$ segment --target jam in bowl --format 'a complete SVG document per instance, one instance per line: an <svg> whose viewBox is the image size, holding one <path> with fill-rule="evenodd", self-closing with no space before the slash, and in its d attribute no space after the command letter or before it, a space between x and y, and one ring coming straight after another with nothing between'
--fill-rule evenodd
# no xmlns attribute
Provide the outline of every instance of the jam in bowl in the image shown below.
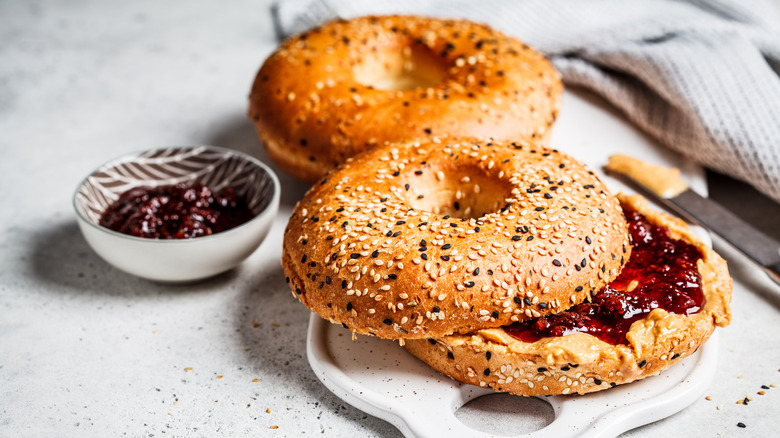
<svg viewBox="0 0 780 438"><path fill-rule="evenodd" d="M140 277L163 282L186 282L206 278L234 268L258 248L269 231L278 210L280 190L278 179L271 169L254 158L236 151L208 146L193 146L156 149L126 155L101 166L81 182L73 200L80 228L86 240L99 256L117 268Z"/></svg>

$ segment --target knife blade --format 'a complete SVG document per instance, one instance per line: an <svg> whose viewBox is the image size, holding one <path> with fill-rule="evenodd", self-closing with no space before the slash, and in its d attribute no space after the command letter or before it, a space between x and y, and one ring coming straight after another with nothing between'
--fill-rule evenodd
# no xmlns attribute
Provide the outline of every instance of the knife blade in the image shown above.
<svg viewBox="0 0 780 438"><path fill-rule="evenodd" d="M770 278L780 285L780 243L755 228L728 210L708 198L704 198L688 187L679 176L679 170L652 165L624 155L615 155L610 158L606 170L622 175L649 194L652 198L669 208L690 222L695 223L716 234L755 263L761 266Z"/></svg>

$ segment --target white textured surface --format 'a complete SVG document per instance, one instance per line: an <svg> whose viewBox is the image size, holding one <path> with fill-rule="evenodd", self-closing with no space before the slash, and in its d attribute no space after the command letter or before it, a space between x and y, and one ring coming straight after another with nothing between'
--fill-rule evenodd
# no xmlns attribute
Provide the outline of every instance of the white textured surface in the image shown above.
<svg viewBox="0 0 780 438"><path fill-rule="evenodd" d="M285 217L305 188L280 173L284 189L280 216L264 245L240 269L201 284L183 287L162 286L131 277L108 266L89 250L79 233L70 202L77 183L98 164L131 151L175 144L210 144L242 150L267 161L244 114L248 90L257 68L275 45L265 2L196 2L0 1L0 187L3 191L0 236L0 436L303 436L400 436L396 429L343 403L320 384L305 360L305 338L309 312L289 295L278 260ZM708 392L713 401L703 399L677 415L626 434L632 436L716 436L772 436L780 427L780 387L756 396L762 384L780 383L780 345L774 337L780 332L780 294L763 274L722 247L735 276L734 323L722 332L716 380ZM748 406L734 404L747 394L755 398ZM747 424L746 430L735 427L738 420Z"/></svg>

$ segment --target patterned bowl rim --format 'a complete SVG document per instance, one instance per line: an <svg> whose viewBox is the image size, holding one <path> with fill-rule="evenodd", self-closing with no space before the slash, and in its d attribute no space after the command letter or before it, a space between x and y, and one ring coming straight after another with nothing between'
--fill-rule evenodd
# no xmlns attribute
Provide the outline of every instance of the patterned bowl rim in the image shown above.
<svg viewBox="0 0 780 438"><path fill-rule="evenodd" d="M256 158L242 152L226 148L207 145L175 145L149 149L139 150L121 155L107 161L96 168L83 178L76 187L72 200L72 205L79 219L93 228L115 237L132 241L168 245L185 244L191 242L201 242L236 233L264 217L279 204L281 188L278 177L269 166ZM129 161L141 155L163 151L170 149L193 150L202 149L225 153L235 156L260 168L271 181L273 189L272 197L251 220L236 227L207 236L189 239L158 239L144 238L121 233L99 225L85 215L79 202L79 194L82 188L92 176L101 171L120 163Z"/></svg>

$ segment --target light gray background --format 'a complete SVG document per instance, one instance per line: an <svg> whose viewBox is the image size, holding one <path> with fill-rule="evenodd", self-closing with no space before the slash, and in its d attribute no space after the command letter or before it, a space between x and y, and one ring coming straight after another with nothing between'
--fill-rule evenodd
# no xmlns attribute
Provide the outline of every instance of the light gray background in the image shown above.
<svg viewBox="0 0 780 438"><path fill-rule="evenodd" d="M166 145L209 144L237 149L267 160L244 113L249 89L256 70L276 45L266 1L101 2L97 1L5 1L0 1L0 225L0 436L296 436L303 435L392 437L400 434L390 425L349 406L325 389L309 368L305 355L305 335L309 312L289 295L276 257L287 213L306 188L279 171L284 187L281 214L266 243L240 269L192 286L161 286L129 276L107 265L88 248L77 228L71 204L72 194L81 179L102 162L127 152ZM757 396L761 386L780 382L780 292L762 273L716 240L716 247L729 261L734 280L734 323L722 332L717 376L706 395L683 413L626 434L630 436L718 436L770 436L780 430L780 386ZM550 420L551 412L542 401L498 395L464 412L465 421L493 430L532 430ZM711 195L778 236L780 208L742 185L716 175L711 177ZM499 412L531 409L527 424L507 425ZM755 398L748 406L735 403L747 395ZM742 420L748 428L735 427Z"/></svg>

